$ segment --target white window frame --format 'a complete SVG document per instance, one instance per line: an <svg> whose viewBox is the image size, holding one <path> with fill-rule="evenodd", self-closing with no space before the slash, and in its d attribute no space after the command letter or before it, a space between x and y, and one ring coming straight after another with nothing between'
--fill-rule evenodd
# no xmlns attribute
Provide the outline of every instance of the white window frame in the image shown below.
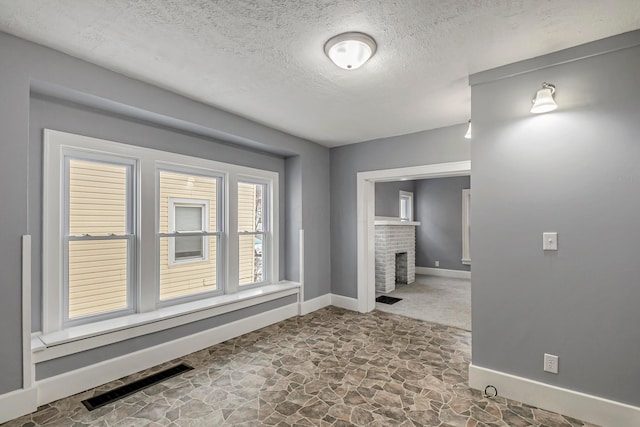
<svg viewBox="0 0 640 427"><path fill-rule="evenodd" d="M471 265L470 244L471 229L470 218L471 189L463 189L462 192L462 258L461 262L465 265Z"/></svg>
<svg viewBox="0 0 640 427"><path fill-rule="evenodd" d="M98 321L133 313L136 305L135 264L136 243L137 237L135 226L135 181L137 162L133 159L100 153L90 152L69 148L65 148L61 150L63 174L62 221L63 225L62 238L62 270L63 278L61 302L62 308L59 319L55 319L65 327ZM123 309L71 319L69 317L69 241L95 241L97 240L127 240L127 306ZM87 234L72 237L69 233L70 222L69 217L69 200L70 182L69 169L71 160L79 160L100 163L120 165L127 167L126 226L127 232L123 235L116 235L94 236Z"/></svg>
<svg viewBox="0 0 640 427"><path fill-rule="evenodd" d="M205 233L209 232L209 219L210 205L209 200L199 199L175 198L171 197L168 203L168 211L169 233L175 237L189 235L196 233L202 234L202 256L176 260L175 255L175 239L170 239L168 248L169 254L168 261L169 265L181 265L193 263L205 262L209 260L209 246L206 242ZM202 230L194 230L188 233L182 233L176 232L175 225L175 207L199 207L201 210L201 224L203 224Z"/></svg>
<svg viewBox="0 0 640 427"><path fill-rule="evenodd" d="M407 221L409 222L413 221L413 193L411 192L400 190L399 193L399 216L401 221ZM406 199L408 205L407 207L408 215L404 218L402 214L403 208L403 203Z"/></svg>
<svg viewBox="0 0 640 427"><path fill-rule="evenodd" d="M238 231L238 245L240 235L263 235L263 251L262 255L263 263L263 281L238 285L243 289L261 286L268 281L271 257L269 241L271 237L269 231L271 229L270 212L271 212L270 205L270 186L268 181L258 179L249 177L238 176L238 182L260 185L264 186L262 204L263 202L263 231L257 231L253 232L247 231ZM238 258L238 270L239 268L239 256Z"/></svg>
<svg viewBox="0 0 640 427"><path fill-rule="evenodd" d="M173 306L164 308L159 301L157 260L159 251L158 226L158 190L156 174L159 169L221 177L220 190L217 199L222 207L218 225L220 264L218 285L224 295L202 294L197 303L200 309L217 306L223 303L218 299L240 291L238 284L238 254L237 207L237 187L238 177L260 180L268 184L269 227L268 250L270 254L263 286L277 285L279 281L278 173L131 145L46 129L44 133L43 218L43 293L42 340L49 343L69 340L70 336L100 335L123 323L132 327L143 322L148 322L154 311L159 313L152 318L162 318L193 310L194 298L186 300L179 299ZM137 162L134 203L136 215L133 221L137 232L135 250L136 269L134 275L138 287L135 291L135 314L80 326L68 328L63 323L63 233L64 203L62 199L64 192L64 150L74 150L91 155L102 155L113 156ZM251 294L232 299L253 298L257 295L253 289Z"/></svg>

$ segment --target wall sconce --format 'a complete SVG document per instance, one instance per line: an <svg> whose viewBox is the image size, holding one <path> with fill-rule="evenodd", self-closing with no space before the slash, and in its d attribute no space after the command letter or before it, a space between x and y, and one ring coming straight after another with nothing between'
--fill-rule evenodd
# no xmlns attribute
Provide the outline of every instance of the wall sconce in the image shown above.
<svg viewBox="0 0 640 427"><path fill-rule="evenodd" d="M472 137L472 129L471 120L469 120L468 123L468 128L465 135L464 136L465 139L471 139Z"/></svg>
<svg viewBox="0 0 640 427"><path fill-rule="evenodd" d="M556 91L555 85L544 82L542 84L542 88L537 91L532 101L532 106L529 112L536 114L549 112L555 110L558 106L554 99L555 89Z"/></svg>

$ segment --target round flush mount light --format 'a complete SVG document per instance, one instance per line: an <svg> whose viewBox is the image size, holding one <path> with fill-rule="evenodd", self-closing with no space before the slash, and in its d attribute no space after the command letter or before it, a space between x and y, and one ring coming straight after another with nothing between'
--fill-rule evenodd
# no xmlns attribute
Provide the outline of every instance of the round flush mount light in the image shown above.
<svg viewBox="0 0 640 427"><path fill-rule="evenodd" d="M358 32L347 32L333 37L326 42L324 49L327 56L339 67L348 70L353 70L358 68L370 59L376 52L376 44L373 38L366 34Z"/></svg>

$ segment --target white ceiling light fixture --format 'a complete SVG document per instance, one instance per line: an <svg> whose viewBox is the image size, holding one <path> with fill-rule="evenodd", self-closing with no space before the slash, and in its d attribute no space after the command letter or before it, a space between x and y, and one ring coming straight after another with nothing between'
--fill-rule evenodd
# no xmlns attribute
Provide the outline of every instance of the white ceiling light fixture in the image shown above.
<svg viewBox="0 0 640 427"><path fill-rule="evenodd" d="M337 66L346 70L354 70L360 67L366 62L375 54L377 47L375 40L367 34L356 32L347 32L335 36L329 39L324 46L324 50L326 54Z"/></svg>
<svg viewBox="0 0 640 427"><path fill-rule="evenodd" d="M542 84L542 88L537 91L536 94L532 100L532 106L529 112L536 114L549 112L559 108L554 99L554 96L556 88L555 85L544 82Z"/></svg>
<svg viewBox="0 0 640 427"><path fill-rule="evenodd" d="M468 128L466 133L464 136L465 139L472 139L472 127L471 120L469 120L468 123Z"/></svg>

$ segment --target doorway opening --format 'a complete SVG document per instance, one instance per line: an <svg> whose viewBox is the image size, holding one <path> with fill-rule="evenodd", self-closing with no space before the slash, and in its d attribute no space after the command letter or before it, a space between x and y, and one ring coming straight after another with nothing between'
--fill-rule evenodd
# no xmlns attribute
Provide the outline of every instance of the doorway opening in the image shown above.
<svg viewBox="0 0 640 427"><path fill-rule="evenodd" d="M362 312L367 312L376 308L375 298L382 293L376 287L376 276L379 272L376 268L376 231L376 219L383 219L387 221L391 219L388 215L381 216L376 214L376 200L375 187L376 183L388 183L394 181L410 181L434 178L457 177L469 176L471 172L471 161L464 161L403 168L362 172L357 174L357 251L358 309ZM449 279L446 275L453 275L452 282L456 280L458 274L461 281L467 280L467 288L469 283L470 272L450 270L446 268L446 264L440 267L437 260L434 266L432 260L420 261L420 254L417 254L416 277L416 284L424 284L425 280L431 280L430 284L434 286L443 286L447 283L438 283ZM418 225L420 217L416 206L416 217L412 220ZM404 221L399 213L394 215L397 222ZM398 280L399 289L414 285L401 285L402 280ZM470 329L470 317L468 321L469 326L453 325L465 329ZM458 215L464 230L464 215ZM420 203L418 195L413 203ZM464 196L460 193L458 201ZM391 296L403 297L392 293ZM392 289L384 294L396 291ZM395 265L402 264L402 260ZM470 296L466 304L469 305Z"/></svg>

